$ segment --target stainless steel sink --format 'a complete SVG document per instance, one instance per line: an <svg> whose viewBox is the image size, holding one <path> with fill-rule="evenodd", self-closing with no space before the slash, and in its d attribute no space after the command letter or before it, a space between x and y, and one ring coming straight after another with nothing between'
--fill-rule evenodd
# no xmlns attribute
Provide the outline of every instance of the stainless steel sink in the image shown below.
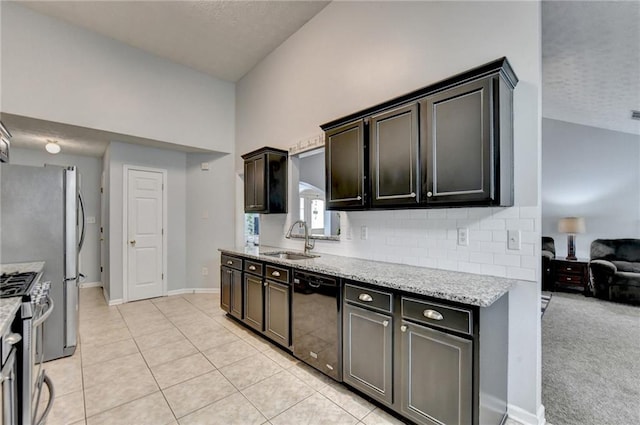
<svg viewBox="0 0 640 425"><path fill-rule="evenodd" d="M300 260L311 259L319 257L319 255L307 254L295 252L285 251L275 251L271 252L260 253L263 255L282 259L295 260Z"/></svg>

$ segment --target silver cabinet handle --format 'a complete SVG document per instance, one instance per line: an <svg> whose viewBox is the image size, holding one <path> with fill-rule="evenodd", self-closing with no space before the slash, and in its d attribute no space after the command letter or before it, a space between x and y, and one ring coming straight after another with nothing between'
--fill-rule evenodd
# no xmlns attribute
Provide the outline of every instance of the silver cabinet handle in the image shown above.
<svg viewBox="0 0 640 425"><path fill-rule="evenodd" d="M400 328L402 332L406 332L408 328L406 327L408 326L402 325L401 328Z"/></svg>
<svg viewBox="0 0 640 425"><path fill-rule="evenodd" d="M567 267L566 269L567 271L571 271L573 269L571 267Z"/></svg>
<svg viewBox="0 0 640 425"><path fill-rule="evenodd" d="M281 276L280 272L276 271L274 271L270 274L275 277L279 277Z"/></svg>
<svg viewBox="0 0 640 425"><path fill-rule="evenodd" d="M14 345L19 342L21 341L22 337L20 334L14 333L12 333L3 339L10 345Z"/></svg>
<svg viewBox="0 0 640 425"><path fill-rule="evenodd" d="M429 309L428 309L423 312L423 316L427 318L440 321L444 318L442 314L435 310Z"/></svg>
<svg viewBox="0 0 640 425"><path fill-rule="evenodd" d="M389 321L388 320L384 320L382 323L383 326L386 327L389 325Z"/></svg>
<svg viewBox="0 0 640 425"><path fill-rule="evenodd" d="M248 270L255 271L256 269L257 268L253 265L250 265L248 268L250 269Z"/></svg>
<svg viewBox="0 0 640 425"><path fill-rule="evenodd" d="M415 192L412 192L410 195L411 198L416 198L416 196L417 196Z"/></svg>
<svg viewBox="0 0 640 425"><path fill-rule="evenodd" d="M428 192L427 193L427 197L432 197L433 195L434 194L430 191Z"/></svg>
<svg viewBox="0 0 640 425"><path fill-rule="evenodd" d="M233 265L233 261L231 260L229 260L225 263L227 263L227 265Z"/></svg>
<svg viewBox="0 0 640 425"><path fill-rule="evenodd" d="M370 294L363 293L359 295L358 298L361 301L368 302L372 302L373 300L373 299Z"/></svg>

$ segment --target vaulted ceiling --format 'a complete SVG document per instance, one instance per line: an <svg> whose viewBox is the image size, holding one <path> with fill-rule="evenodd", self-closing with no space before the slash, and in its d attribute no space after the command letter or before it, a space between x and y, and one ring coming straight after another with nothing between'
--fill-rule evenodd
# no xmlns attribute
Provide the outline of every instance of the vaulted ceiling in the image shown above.
<svg viewBox="0 0 640 425"><path fill-rule="evenodd" d="M19 3L40 13L55 17L224 80L236 82L330 2L324 1L176 1L24 1ZM542 113L544 117L640 135L640 121L630 119L632 109L640 110L640 1L601 2L583 1L542 1ZM100 143L104 152L105 141L103 137L73 128L68 129L72 136L67 144L64 139L64 128L39 120L18 120L19 127L14 139L16 145L28 146L29 134L49 132L75 153L99 155L97 146L82 146L82 141ZM4 113L3 119L16 119Z"/></svg>

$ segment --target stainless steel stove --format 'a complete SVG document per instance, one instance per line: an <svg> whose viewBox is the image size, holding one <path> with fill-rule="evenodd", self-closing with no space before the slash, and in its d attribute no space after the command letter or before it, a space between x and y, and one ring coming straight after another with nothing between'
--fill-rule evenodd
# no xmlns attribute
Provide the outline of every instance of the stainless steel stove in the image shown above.
<svg viewBox="0 0 640 425"><path fill-rule="evenodd" d="M18 425L39 425L44 424L55 399L53 384L42 368L44 356L42 325L53 311L54 305L50 295L50 282L42 282L38 277L38 273L32 272L21 273L1 274L0 279L0 298L15 297L22 297L22 302L19 314L19 319L16 323L14 331L22 336L21 343L17 352L18 374L19 378L17 387L18 395ZM37 412L44 384L48 387L49 401L42 413Z"/></svg>

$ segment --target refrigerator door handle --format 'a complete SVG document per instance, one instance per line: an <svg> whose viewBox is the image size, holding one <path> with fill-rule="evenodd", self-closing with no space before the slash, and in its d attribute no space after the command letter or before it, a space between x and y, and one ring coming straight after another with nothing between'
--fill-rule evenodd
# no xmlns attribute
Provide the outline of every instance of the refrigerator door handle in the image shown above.
<svg viewBox="0 0 640 425"><path fill-rule="evenodd" d="M83 246L84 241L85 237L85 231L86 227L85 214L84 204L82 196L79 192L78 196L81 213L81 219L82 227L80 239L78 247L78 252L80 252Z"/></svg>

